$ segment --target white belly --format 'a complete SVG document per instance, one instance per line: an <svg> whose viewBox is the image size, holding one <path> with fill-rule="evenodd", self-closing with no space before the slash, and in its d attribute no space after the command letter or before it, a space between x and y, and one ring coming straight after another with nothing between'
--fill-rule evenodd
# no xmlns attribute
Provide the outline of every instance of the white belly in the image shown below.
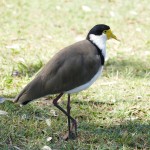
<svg viewBox="0 0 150 150"><path fill-rule="evenodd" d="M86 89L94 83L101 74L103 69L103 66L101 66L98 71L92 79L88 82L82 85L71 90L64 92L69 94L73 93L77 93L78 92Z"/></svg>

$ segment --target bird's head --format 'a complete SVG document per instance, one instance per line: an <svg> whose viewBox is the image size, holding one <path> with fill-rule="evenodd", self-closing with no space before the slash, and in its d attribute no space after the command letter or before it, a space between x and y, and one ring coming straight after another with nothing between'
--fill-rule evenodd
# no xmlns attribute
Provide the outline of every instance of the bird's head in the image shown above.
<svg viewBox="0 0 150 150"><path fill-rule="evenodd" d="M112 32L109 26L108 26L104 24L97 24L99 25L95 25L89 32L86 39L90 40L91 38L91 36L101 37L106 40L108 40L112 38L118 40L117 38Z"/></svg>

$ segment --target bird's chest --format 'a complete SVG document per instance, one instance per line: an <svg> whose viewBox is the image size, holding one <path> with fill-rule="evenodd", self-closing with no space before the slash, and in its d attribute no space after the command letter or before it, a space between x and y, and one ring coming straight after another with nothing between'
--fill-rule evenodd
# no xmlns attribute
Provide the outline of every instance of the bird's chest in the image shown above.
<svg viewBox="0 0 150 150"><path fill-rule="evenodd" d="M98 71L91 80L90 80L86 83L82 85L70 90L65 92L66 93L71 94L72 93L76 93L86 89L92 85L97 79L101 74L103 69L103 65L102 67L101 65Z"/></svg>

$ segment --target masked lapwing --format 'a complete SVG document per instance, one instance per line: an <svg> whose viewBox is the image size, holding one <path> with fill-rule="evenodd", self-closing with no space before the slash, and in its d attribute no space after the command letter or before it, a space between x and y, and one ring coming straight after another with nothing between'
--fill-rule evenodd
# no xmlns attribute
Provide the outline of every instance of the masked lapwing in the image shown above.
<svg viewBox="0 0 150 150"><path fill-rule="evenodd" d="M65 114L68 118L68 137L66 138L70 138L73 132L72 131L73 127L75 130L75 134L77 134L77 125L76 121L70 114L70 94L79 92L86 89L92 85L101 74L104 66L106 54L106 40L113 38L117 40L117 38L112 32L109 26L102 24L98 24L91 29L87 35L86 39L79 42L73 44L59 51L43 68L31 82L25 86L25 87L15 99L15 102L20 103L18 104L24 105L35 99L48 95L54 94L58 94L56 98L53 100L53 104ZM68 94L67 111L62 108L62 107L58 105L58 101L64 94ZM70 119L72 123L72 126L70 126Z"/></svg>

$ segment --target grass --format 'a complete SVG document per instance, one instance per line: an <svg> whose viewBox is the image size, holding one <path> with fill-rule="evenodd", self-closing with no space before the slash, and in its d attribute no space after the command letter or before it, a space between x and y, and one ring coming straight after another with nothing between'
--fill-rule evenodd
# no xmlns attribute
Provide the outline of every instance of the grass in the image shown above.
<svg viewBox="0 0 150 150"><path fill-rule="evenodd" d="M108 24L121 41L120 43L112 40L107 42L107 51L109 59L106 63L103 76L96 81L88 90L72 95L71 107L72 105L71 114L77 119L78 125L78 137L76 140L62 141L59 137L64 134L67 129L67 118L57 109L52 104L53 95L47 99L43 98L21 108L9 101L0 104L0 109L9 113L6 115L0 115L0 150L7 150L9 149L14 150L20 149L27 150L33 150L42 149L43 145L47 145L53 149L68 150L104 150L108 149L113 150L135 150L139 149L146 150L150 149L150 55L150 34L149 4L148 0L125 1L117 0L112 1L110 0L105 1L99 0L92 1L82 0L71 1L67 0L56 1L42 0L44 1L16 0L4 0L0 2L0 11L1 15L0 20L1 27L0 32L0 97L15 97L19 92L34 76L43 65L58 51L64 47L74 43L78 39L86 36L88 30L96 24L101 23ZM66 108L66 95L61 100L60 104ZM86 12L82 8L85 4L91 10ZM46 139L52 136L52 140L47 143ZM46 120L50 121L50 126L47 125Z"/></svg>

